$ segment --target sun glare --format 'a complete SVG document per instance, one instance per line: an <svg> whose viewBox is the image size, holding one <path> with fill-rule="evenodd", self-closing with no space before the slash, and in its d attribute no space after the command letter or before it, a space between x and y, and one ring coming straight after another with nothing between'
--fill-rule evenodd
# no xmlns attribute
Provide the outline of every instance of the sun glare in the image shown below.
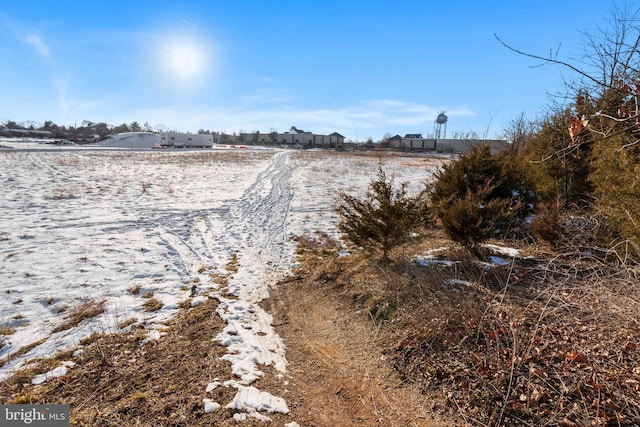
<svg viewBox="0 0 640 427"><path fill-rule="evenodd" d="M204 41L192 36L175 36L161 41L158 51L158 58L160 69L162 73L161 78L165 84L176 85L181 89L198 86L203 83L210 70L211 54L211 50Z"/></svg>

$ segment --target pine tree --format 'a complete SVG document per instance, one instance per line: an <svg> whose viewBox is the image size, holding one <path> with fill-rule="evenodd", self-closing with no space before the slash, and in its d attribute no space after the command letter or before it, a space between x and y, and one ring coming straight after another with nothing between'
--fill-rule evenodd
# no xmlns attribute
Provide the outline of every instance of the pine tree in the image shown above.
<svg viewBox="0 0 640 427"><path fill-rule="evenodd" d="M389 261L389 250L409 240L411 232L416 230L424 221L426 212L425 191L420 192L412 197L407 194L407 182L400 184L399 188L395 189L393 179L388 179L381 166L378 172L377 179L371 182L365 198L361 199L342 191L338 192L339 202L335 208L340 217L338 228L351 242L360 247L370 254L381 254L383 262Z"/></svg>

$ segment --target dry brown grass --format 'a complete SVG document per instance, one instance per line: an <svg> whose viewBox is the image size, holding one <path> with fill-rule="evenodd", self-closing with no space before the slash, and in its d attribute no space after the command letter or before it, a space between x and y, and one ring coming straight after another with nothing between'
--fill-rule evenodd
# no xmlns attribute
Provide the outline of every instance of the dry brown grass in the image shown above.
<svg viewBox="0 0 640 427"><path fill-rule="evenodd" d="M80 163L80 158L76 156L70 157L64 157L60 156L55 158L55 163L59 166L78 166Z"/></svg>
<svg viewBox="0 0 640 427"><path fill-rule="evenodd" d="M47 337L42 339L20 348L18 351L3 359L0 359L0 367L4 366L8 362L17 358L27 353L34 348L47 341Z"/></svg>
<svg viewBox="0 0 640 427"><path fill-rule="evenodd" d="M143 302L143 306L147 312L152 312L160 310L164 305L161 301L153 297L150 297L144 304Z"/></svg>
<svg viewBox="0 0 640 427"><path fill-rule="evenodd" d="M75 198L75 194L73 190L72 190L68 188L61 187L54 189L53 193L50 197L54 200L58 200L69 199Z"/></svg>
<svg viewBox="0 0 640 427"><path fill-rule="evenodd" d="M15 333L16 331L17 330L13 327L7 326L4 326L0 327L0 335L5 336L11 335Z"/></svg>
<svg viewBox="0 0 640 427"><path fill-rule="evenodd" d="M119 329L123 329L129 326L130 326L138 321L138 319L134 318L130 318L128 319L127 319L118 323L118 327Z"/></svg>
<svg viewBox="0 0 640 427"><path fill-rule="evenodd" d="M92 318L104 313L104 300L99 301L93 300L88 300L68 313L65 317L65 322L54 328L52 332L55 333L73 328L86 319Z"/></svg>
<svg viewBox="0 0 640 427"><path fill-rule="evenodd" d="M531 257L512 260L511 265L490 267L470 257L466 251L453 247L441 254L453 264L436 264L425 267L407 261L426 249L448 244L436 231L424 243L398 249L393 265L372 265L358 257L336 258L334 249L327 241L302 239L299 246L301 268L298 274L302 284L309 280L321 293L313 293L321 306L327 292L337 295L337 306L348 305L352 313L365 313L371 320L369 335L376 336L375 345L392 361L395 372L402 380L422 389L422 405L445 417L457 417L471 425L573 426L592 425L640 425L640 419L640 323L637 311L640 295L633 272L571 253L542 258ZM307 287L290 300L301 298L311 290ZM298 287L299 281L292 281L288 287ZM333 337L325 342L332 347L331 342L340 339ZM309 321L309 328L315 327L315 321ZM355 339L346 333L343 339Z"/></svg>
<svg viewBox="0 0 640 427"><path fill-rule="evenodd" d="M269 414L277 426L294 420L302 425L331 426L435 426L439 425L524 426L640 425L640 317L637 312L640 295L633 272L573 253L552 255L535 253L498 268L480 263L458 247L451 246L438 230L428 230L424 240L395 250L390 264L376 265L355 254L339 258L337 245L325 236L298 239L299 270L276 289L264 305L274 316L275 328L286 343L289 369L286 388L269 366L255 386L286 398L291 415ZM228 375L229 365L220 359L226 350L212 340L225 326L215 313L217 302L210 300L194 309L186 303L161 339L139 346L145 331L135 328L122 336L94 336L84 343L84 352L66 376L35 386L29 384L33 374L47 371L53 362L37 364L8 382L0 383L0 402L69 403L72 408L72 425L236 425L228 408L209 414L203 413L202 397L229 403L235 391L221 386L208 396L203 391L210 380ZM422 266L410 261L417 255L447 245L440 255L453 263Z"/></svg>
<svg viewBox="0 0 640 427"><path fill-rule="evenodd" d="M461 278L476 285L450 287L462 300L451 299L444 307L461 309L458 314L440 309L442 322L436 322L437 327L426 327L413 320L405 338L394 346L397 368L410 380L420 384L427 393L443 393L440 408L462 413L468 423L479 425L545 425L550 422L556 425L633 425L640 422L640 373L632 370L640 361L636 348L640 347L639 320L634 308L640 301L634 282L624 271L612 269L589 260L561 259L547 260L523 259L505 267L493 267L491 275L476 270L464 262L454 271L447 272L448 277Z"/></svg>
<svg viewBox="0 0 640 427"><path fill-rule="evenodd" d="M207 397L222 403L231 401L236 392L234 388L220 387L209 393L205 392L208 383L217 377L224 378L231 369L228 363L220 359L227 351L213 339L225 326L216 314L217 303L212 299L197 307L183 310L171 321L163 339L140 345L146 331L136 328L126 334L112 335L96 334L85 341L82 354L72 359L76 364L65 376L52 379L38 386L30 384L33 376L47 371L72 357L69 352L58 355L53 359L39 361L7 381L0 383L0 401L4 403L62 403L71 405L71 426L218 426L226 427L239 425L233 418L234 410L222 408L210 414L204 414L202 398ZM269 414L275 425L283 425L291 420L280 414ZM248 420L245 425L265 425L255 421Z"/></svg>
<svg viewBox="0 0 640 427"><path fill-rule="evenodd" d="M289 365L288 381L301 386L289 397L290 405L298 409L295 419L301 425L334 426L447 426L456 424L441 419L429 411L422 402L423 396L416 387L406 384L394 369L387 351L390 341L386 325L391 324L397 316L391 306L395 305L395 297L386 285L387 279L379 274L380 270L362 258L350 256L337 258L338 245L325 236L298 239L298 256L300 267L294 276L274 290L266 304L269 311L275 315L276 330L285 340Z"/></svg>
<svg viewBox="0 0 640 427"><path fill-rule="evenodd" d="M229 273L233 273L237 272L240 265L237 253L233 253L231 260L226 264L225 268Z"/></svg>
<svg viewBox="0 0 640 427"><path fill-rule="evenodd" d="M255 162L261 161L269 157L273 156L273 152L269 151L223 150L202 150L196 151L173 152L169 154L165 152L155 152L151 153L145 152L136 152L121 154L112 154L112 156L122 158L129 161L133 161L141 163L172 164L185 168L193 165L222 164L238 164L249 165Z"/></svg>

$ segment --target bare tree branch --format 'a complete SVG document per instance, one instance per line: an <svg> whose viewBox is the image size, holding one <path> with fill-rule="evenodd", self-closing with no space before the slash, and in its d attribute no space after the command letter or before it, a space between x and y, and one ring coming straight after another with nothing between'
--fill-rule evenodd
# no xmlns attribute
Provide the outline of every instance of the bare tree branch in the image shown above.
<svg viewBox="0 0 640 427"><path fill-rule="evenodd" d="M607 85L598 80L575 66L567 62L551 58L547 58L537 55L524 52L513 47L509 45L501 39L494 32L494 37L505 47L510 50L518 54L535 59L545 61L543 62L558 64L567 67L600 86L605 86Z"/></svg>

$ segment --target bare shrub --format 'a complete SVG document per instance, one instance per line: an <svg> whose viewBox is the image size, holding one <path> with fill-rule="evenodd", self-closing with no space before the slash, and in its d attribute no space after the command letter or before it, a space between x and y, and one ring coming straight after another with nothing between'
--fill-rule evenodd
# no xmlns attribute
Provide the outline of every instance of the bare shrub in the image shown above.
<svg viewBox="0 0 640 427"><path fill-rule="evenodd" d="M438 394L444 397L444 404L462 414L470 425L540 426L545 425L637 425L640 421L640 370L628 369L637 365L640 336L630 332L638 329L638 319L634 308L640 300L640 295L633 287L633 281L624 270L609 268L591 260L566 260L557 258L550 260L522 260L517 269L527 268L522 280L506 276L496 292L484 290L481 298L475 297L478 307L467 306L465 313L466 321L453 327L447 320L445 330L429 329L410 335L395 346L395 365L407 380L419 383L425 392ZM463 289L467 298L472 296L473 289Z"/></svg>

